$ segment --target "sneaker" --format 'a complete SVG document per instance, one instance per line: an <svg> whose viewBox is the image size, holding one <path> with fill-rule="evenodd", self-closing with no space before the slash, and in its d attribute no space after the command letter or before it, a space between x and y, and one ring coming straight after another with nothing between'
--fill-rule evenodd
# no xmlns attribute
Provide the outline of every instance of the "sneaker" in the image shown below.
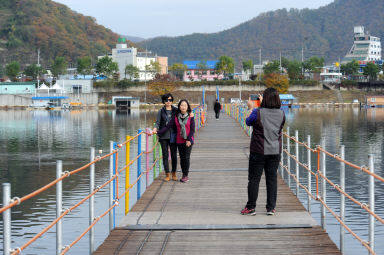
<svg viewBox="0 0 384 255"><path fill-rule="evenodd" d="M185 183L189 181L189 177L188 176L184 176L180 179L180 183L181 182Z"/></svg>
<svg viewBox="0 0 384 255"><path fill-rule="evenodd" d="M273 210L268 210L267 213L268 216L272 216L275 215L276 211L275 209L271 209Z"/></svg>
<svg viewBox="0 0 384 255"><path fill-rule="evenodd" d="M256 215L255 209L248 209L246 206L241 212L242 215L247 215L252 216Z"/></svg>

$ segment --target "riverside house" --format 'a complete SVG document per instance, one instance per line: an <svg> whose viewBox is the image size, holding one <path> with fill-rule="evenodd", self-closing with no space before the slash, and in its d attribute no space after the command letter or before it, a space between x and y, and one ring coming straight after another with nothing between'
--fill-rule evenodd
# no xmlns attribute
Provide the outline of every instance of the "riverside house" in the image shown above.
<svg viewBox="0 0 384 255"><path fill-rule="evenodd" d="M185 60L184 59L183 64L187 66L187 70L184 73L183 80L186 81L199 81L204 80L211 81L217 79L223 79L223 75L222 74L218 74L215 68L216 68L216 64L218 63L218 60L209 60L205 62L196 60Z"/></svg>
<svg viewBox="0 0 384 255"><path fill-rule="evenodd" d="M3 82L1 83L0 84L0 94L34 94L35 92L35 83L33 82Z"/></svg>

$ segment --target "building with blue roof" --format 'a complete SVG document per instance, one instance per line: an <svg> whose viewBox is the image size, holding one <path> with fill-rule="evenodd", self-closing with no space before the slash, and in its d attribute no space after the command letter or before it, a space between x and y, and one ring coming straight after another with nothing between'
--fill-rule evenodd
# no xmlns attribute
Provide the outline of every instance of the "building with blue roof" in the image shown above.
<svg viewBox="0 0 384 255"><path fill-rule="evenodd" d="M281 94L279 95L281 102L282 108L287 107L292 107L292 105L296 99L292 94Z"/></svg>
<svg viewBox="0 0 384 255"><path fill-rule="evenodd" d="M184 74L183 79L185 81L196 81L207 80L207 81L211 80L222 79L224 75L217 73L216 68L216 64L220 61L216 60L209 60L205 61L197 60L185 60L184 59L183 64L187 66L187 69Z"/></svg>

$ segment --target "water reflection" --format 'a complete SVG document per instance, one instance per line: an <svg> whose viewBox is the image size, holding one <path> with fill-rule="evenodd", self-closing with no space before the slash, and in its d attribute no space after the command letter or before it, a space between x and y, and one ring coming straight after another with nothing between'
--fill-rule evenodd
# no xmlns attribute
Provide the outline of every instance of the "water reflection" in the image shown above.
<svg viewBox="0 0 384 255"><path fill-rule="evenodd" d="M290 111L290 114L294 113L294 118L287 118L287 125L290 125L291 135L298 129L300 140L307 140L307 135L311 135L312 149L320 142L320 137L325 137L326 141L326 149L332 153L339 154L339 149L340 145L345 145L346 160L350 161L359 165L368 165L368 153L374 154L375 172L381 176L384 176L384 165L383 160L384 152L383 148L384 124L384 109L334 108L322 108L312 109L304 108ZM346 166L346 191L355 198L361 202L368 204L368 176L362 172ZM346 221L351 229L357 233L363 240L368 240L368 214L358 206L346 198ZM376 213L383 218L384 214L384 184L377 181L375 182L376 188L375 192L376 200ZM331 214L327 213L327 231L336 244L339 245L339 225ZM350 234L346 234L346 254L360 254L367 252ZM340 183L339 175L340 163L327 157L327 175L336 184ZM336 213L339 213L339 193L334 189L328 186L327 189L327 202ZM380 240L384 235L384 226L380 223L376 223L376 240ZM320 208L316 202L313 206L313 215L320 223ZM376 241L375 247L377 254L384 254L384 243ZM307 172L301 169L300 174L300 181L306 183ZM307 155L305 150L300 147L299 158L306 161ZM300 195L301 201L306 205L307 198L303 191ZM316 157L312 154L312 167L316 170ZM296 188L291 180L291 187ZM316 187L313 179L312 187ZM294 166L293 160L290 166ZM290 152L294 151L293 147Z"/></svg>
<svg viewBox="0 0 384 255"><path fill-rule="evenodd" d="M142 112L134 110L124 112L104 111L0 111L0 182L10 182L12 186L11 195L21 197L37 189L55 179L55 160L63 160L63 170L72 170L87 163L89 159L89 148L93 147L106 153L109 149L109 141L123 141L127 135L135 135L138 129L151 126L155 118L155 112ZM21 246L27 240L32 237L51 221L55 218L55 189L53 188L32 199L25 202L12 210L12 247ZM63 207L67 208L76 203L88 193L89 174L87 170L63 181ZM64 244L68 244L87 227L88 204L84 204L65 217L63 226ZM55 249L55 227L26 250L27 254L51 254ZM104 189L96 195L96 210L95 215L100 215L107 209L108 189ZM101 185L108 177L108 162L104 161L96 165L96 185ZM107 237L108 222L103 220L96 226L96 244L98 245ZM82 254L87 253L88 242L87 237L71 250L70 254ZM133 142L131 148L131 156L137 152L137 143ZM131 178L136 178L135 167L131 167ZM123 214L124 207L122 206L117 211L118 217ZM131 206L135 201L131 199ZM120 166L124 163L120 160ZM133 193L131 197L137 197Z"/></svg>

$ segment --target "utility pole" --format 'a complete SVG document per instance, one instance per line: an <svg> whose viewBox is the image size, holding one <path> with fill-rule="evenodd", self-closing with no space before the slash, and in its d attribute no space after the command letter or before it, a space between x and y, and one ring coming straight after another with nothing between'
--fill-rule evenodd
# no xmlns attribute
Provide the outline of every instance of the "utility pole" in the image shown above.
<svg viewBox="0 0 384 255"><path fill-rule="evenodd" d="M147 62L147 49L146 47L145 56L145 67L144 65L145 72L145 97L144 101L146 104L147 100L147 91L146 78Z"/></svg>
<svg viewBox="0 0 384 255"><path fill-rule="evenodd" d="M303 65L304 59L304 50L302 46L302 74L304 77L304 69Z"/></svg>
<svg viewBox="0 0 384 255"><path fill-rule="evenodd" d="M282 64L281 51L280 52L280 57L279 58L280 64L279 69L280 67L280 74L282 71Z"/></svg>
<svg viewBox="0 0 384 255"><path fill-rule="evenodd" d="M37 88L39 88L39 78L40 64L39 60L40 58L40 49L38 49L38 59L37 60L38 72L37 76L38 84Z"/></svg>
<svg viewBox="0 0 384 255"><path fill-rule="evenodd" d="M242 99L241 92L241 76L239 76L239 95L240 101L241 103L241 97Z"/></svg>
<svg viewBox="0 0 384 255"><path fill-rule="evenodd" d="M262 65L262 61L261 52L261 47L259 50L259 64Z"/></svg>

